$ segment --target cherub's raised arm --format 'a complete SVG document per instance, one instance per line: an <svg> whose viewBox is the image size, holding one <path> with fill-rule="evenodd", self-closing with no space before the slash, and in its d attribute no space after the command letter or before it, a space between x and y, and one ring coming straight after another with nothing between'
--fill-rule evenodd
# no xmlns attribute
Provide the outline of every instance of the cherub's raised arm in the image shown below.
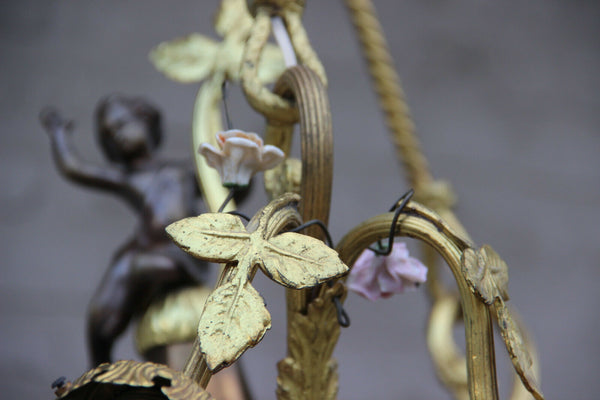
<svg viewBox="0 0 600 400"><path fill-rule="evenodd" d="M122 191L125 187L125 178L122 172L115 168L108 166L101 167L93 165L81 160L77 152L72 143L72 137L73 125L72 121L64 119L57 110L49 108L43 111L40 115L40 120L50 138L53 156L58 169L66 178L79 184L90 187L114 191Z"/></svg>

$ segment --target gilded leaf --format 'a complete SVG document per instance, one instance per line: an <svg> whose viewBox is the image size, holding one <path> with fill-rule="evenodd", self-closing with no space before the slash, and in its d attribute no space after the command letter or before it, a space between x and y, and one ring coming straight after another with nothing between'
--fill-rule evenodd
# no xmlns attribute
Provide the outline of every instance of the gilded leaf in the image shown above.
<svg viewBox="0 0 600 400"><path fill-rule="evenodd" d="M260 266L264 273L277 282L289 288L298 289L315 286L327 280L341 276L348 271L348 267L340 260L337 252L327 246L320 240L304 235L289 232L270 238L260 255L262 262Z"/></svg>
<svg viewBox="0 0 600 400"><path fill-rule="evenodd" d="M160 44L152 50L149 57L151 61L157 69L173 80L183 83L187 83L198 82L206 78L211 73L215 63L215 56L218 44L213 40L205 36L198 34L191 34L191 35L168 42L164 42Z"/></svg>
<svg viewBox="0 0 600 400"><path fill-rule="evenodd" d="M506 264L494 250L489 245L484 245L477 251L469 248L464 251L462 259L462 271L472 291L480 297L486 304L492 304L495 298L510 299L507 292L508 280L508 269Z"/></svg>
<svg viewBox="0 0 600 400"><path fill-rule="evenodd" d="M288 314L289 333L288 340L288 356L278 363L277 396L278 400L299 400L308 399L335 400L338 389L337 361L331 358L340 333L340 326L337 319L336 309L332 300L333 296L342 296L345 290L342 284L338 282L334 287L326 289L325 293L320 296L309 304L306 313L292 312Z"/></svg>
<svg viewBox="0 0 600 400"><path fill-rule="evenodd" d="M186 218L173 223L166 228L167 232L177 245L187 252L198 258L213 262L226 262L234 260L235 256L247 245L249 236L244 226L238 217L225 213L207 213L199 216Z"/></svg>
<svg viewBox="0 0 600 400"><path fill-rule="evenodd" d="M247 349L256 345L262 338L271 325L271 318L262 298L259 294L249 283L242 284L235 278L233 281L217 288L209 297L199 323L198 330L201 350L206 356L207 365L211 371L215 372L233 363Z"/></svg>
<svg viewBox="0 0 600 400"><path fill-rule="evenodd" d="M156 69L175 81L182 83L192 83L199 82L207 78L218 69L222 69L228 72L228 77L233 80L239 79L239 67L242 61L243 51L243 42L225 41L219 43L203 35L196 33L170 41L161 43L151 51L149 57ZM268 83L273 81L283 73L285 66L281 52L278 47L267 43L261 55L258 71L258 79L263 83Z"/></svg>
<svg viewBox="0 0 600 400"><path fill-rule="evenodd" d="M527 389L537 400L543 400L544 397L532 371L532 360L526 345L522 334L517 325L514 321L508 309L502 300L498 299L494 304L496 312L498 324L500 328L502 337L516 372Z"/></svg>

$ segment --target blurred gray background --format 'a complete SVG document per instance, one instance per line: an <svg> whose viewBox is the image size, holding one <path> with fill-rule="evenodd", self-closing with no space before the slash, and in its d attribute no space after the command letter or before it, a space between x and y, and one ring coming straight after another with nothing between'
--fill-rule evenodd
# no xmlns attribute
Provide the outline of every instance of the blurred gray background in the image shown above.
<svg viewBox="0 0 600 400"><path fill-rule="evenodd" d="M510 295L536 339L542 362L542 387L548 398L595 398L600 390L598 332L600 328L599 303L600 107L600 3L593 1L486 1L375 1L406 91L422 144L436 178L450 180L459 198L457 213L477 243L490 243L510 265ZM210 23L218 2L192 1L115 1L87 2L12 0L0 5L0 223L0 371L3 399L52 399L50 383L61 374L75 379L88 368L84 342L84 321L87 303L115 249L132 231L136 220L123 203L109 196L75 187L58 176L50 156L48 139L36 119L41 107L53 104L78 123L75 141L83 157L98 164L104 162L93 138L93 112L98 98L114 91L148 97L164 111L166 138L163 157L188 159L192 105L198 86L177 84L160 75L147 60L148 51L159 42L197 32L215 36ZM349 20L341 1L308 1L304 21L312 43L327 69L335 139L335 171L330 228L335 241L359 221L385 211L398 195L408 190L383 124ZM436 380L423 338L429 304L423 290L375 303L351 295L346 306L354 324L343 331L335 353L340 363L340 399L421 399L450 398ZM275 323L261 344L243 357L257 399L274 399L276 362L285 355L283 289L259 277L256 285L264 294ZM260 133L263 123L234 88L230 105L236 126ZM501 345L497 346L502 399L508 396L510 364ZM267 199L257 184L243 211L252 215ZM135 358L130 334L116 345L116 358Z"/></svg>

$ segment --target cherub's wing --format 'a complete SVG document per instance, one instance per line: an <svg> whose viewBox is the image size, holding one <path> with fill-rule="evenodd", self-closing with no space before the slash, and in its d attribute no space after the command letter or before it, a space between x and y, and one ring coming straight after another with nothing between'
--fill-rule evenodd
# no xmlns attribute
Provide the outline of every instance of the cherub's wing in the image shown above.
<svg viewBox="0 0 600 400"><path fill-rule="evenodd" d="M348 268L340 259L337 252L327 246L320 240L300 234L288 232L269 239L261 253L262 262L260 266L264 273L277 282L289 288L300 289L317 285L333 278L341 276L347 272Z"/></svg>
<svg viewBox="0 0 600 400"><path fill-rule="evenodd" d="M208 213L195 217L190 217L176 222L168 226L166 230L169 235L175 242L180 247L187 252L198 258L213 262L224 262L233 261L238 253L247 245L249 236L244 226L238 217L224 213Z"/></svg>

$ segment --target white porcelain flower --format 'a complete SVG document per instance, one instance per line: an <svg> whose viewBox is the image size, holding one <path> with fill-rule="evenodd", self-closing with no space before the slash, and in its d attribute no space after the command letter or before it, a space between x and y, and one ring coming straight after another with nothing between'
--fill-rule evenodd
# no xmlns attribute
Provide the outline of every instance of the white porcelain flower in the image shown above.
<svg viewBox="0 0 600 400"><path fill-rule="evenodd" d="M209 166L218 169L223 185L227 187L244 187L248 185L253 175L257 172L271 169L285 159L285 153L274 145L263 145L263 141L257 134L235 129L222 132L218 132L216 136L219 149L215 149L212 145L205 143L200 144L199 151L205 158Z"/></svg>
<svg viewBox="0 0 600 400"><path fill-rule="evenodd" d="M410 256L405 243L401 242L395 242L391 252L388 256L379 256L367 248L355 262L348 279L348 288L360 295L372 301L389 297L396 293L401 293L408 288L415 288L421 283L426 282L427 268L420 261Z"/></svg>

